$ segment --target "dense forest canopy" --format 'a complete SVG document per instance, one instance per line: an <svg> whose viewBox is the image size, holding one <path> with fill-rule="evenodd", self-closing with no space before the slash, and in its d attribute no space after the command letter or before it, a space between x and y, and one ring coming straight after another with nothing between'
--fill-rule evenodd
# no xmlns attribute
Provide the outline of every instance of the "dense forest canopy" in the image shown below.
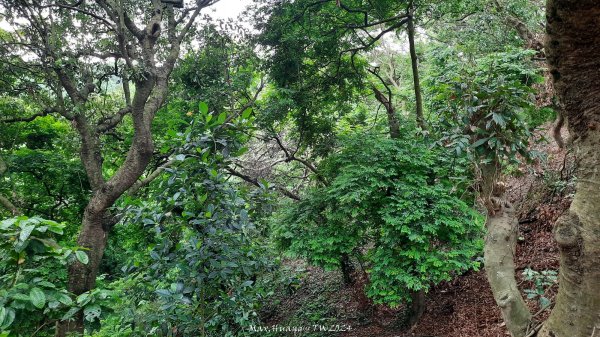
<svg viewBox="0 0 600 337"><path fill-rule="evenodd" d="M428 334L453 336L588 337L600 333L600 182L598 177L600 128L600 4L593 0L252 0L0 0L0 336L387 336ZM222 4L229 4L240 16L223 18L223 10ZM443 316L452 316L453 327L442 326Z"/></svg>

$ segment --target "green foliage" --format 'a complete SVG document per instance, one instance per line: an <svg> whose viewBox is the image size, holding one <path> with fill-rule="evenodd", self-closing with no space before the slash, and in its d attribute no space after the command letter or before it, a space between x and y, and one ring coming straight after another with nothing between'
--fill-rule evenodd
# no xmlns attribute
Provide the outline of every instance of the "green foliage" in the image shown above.
<svg viewBox="0 0 600 337"><path fill-rule="evenodd" d="M439 164L438 157L449 155L440 150L431 149L420 140L410 139L393 140L364 135L344 139L344 146L340 152L328 158L321 166L322 174L331 182L329 186L313 189L301 202L290 206L281 217L276 219L275 231L279 242L296 254L307 257L311 262L329 268L338 268L341 255L365 251L370 282L367 292L374 300L396 306L407 297L409 290L427 290L431 285L450 278L457 273L476 266L472 259L482 248L481 236L482 218L458 198L449 178L452 174L450 168Z"/></svg>
<svg viewBox="0 0 600 337"><path fill-rule="evenodd" d="M73 305L73 301L70 295L64 288L64 274L53 272L53 270L63 268L70 261L74 259L73 249L68 249L60 246L56 241L63 233L65 225L52 221L36 217L29 218L24 216L10 218L0 222L0 273L0 332L8 333L12 336L18 336L27 335L33 331L47 319L59 319L65 311ZM76 254L86 255L82 252L76 249Z"/></svg>
<svg viewBox="0 0 600 337"><path fill-rule="evenodd" d="M362 23L363 16L341 10L332 2L313 3L304 1L265 2L269 4L263 8L268 18L255 24L262 30L257 41L271 53L265 61L272 83L260 106L261 112L258 122L261 127L278 131L285 125L294 129L294 136L302 147L312 149L316 155L325 155L335 146L335 135L334 131L337 121L354 110L365 90L366 60L350 50L360 45L362 41L354 36L348 28ZM402 5L386 1L365 2L361 1L347 1L346 5L364 7L369 14L371 21L392 12Z"/></svg>
<svg viewBox="0 0 600 337"><path fill-rule="evenodd" d="M365 292L377 302L397 306L413 291L425 290L479 264L472 258L480 252L483 220L469 205L473 203L473 165L498 160L516 170L522 157L527 158L530 130L555 116L552 109L534 107L534 85L542 80L532 59L535 53L521 49L525 41L506 23L516 18L538 33L541 11L540 1L502 0L499 7L485 0L449 1L414 0L423 94L431 128L417 135L408 116L414 107L409 55L395 39L387 52L375 37L384 28L401 38L408 1L384 0L298 1L258 0L254 20L259 33L254 40L231 23L218 26L210 21L198 31L187 55L178 63L169 86L170 97L152 122L155 155L148 169L165 168L151 184L119 199L110 213L122 219L108 238L97 289L75 296L64 289L68 262L90 263L85 250L70 243L89 197L90 186L77 152L79 141L66 120L49 114L25 123L2 123L0 135L0 194L13 202L19 210L49 219L18 217L0 222L0 336L47 334L53 322L83 316L87 327L95 336L244 336L249 326L259 324L259 306L277 290L280 302L305 285L304 273L277 274L278 260L271 246L273 237L280 248L329 269L338 269L343 258L359 259L370 278ZM47 37L49 46L65 52L49 68L61 69L82 89L91 79L98 84L83 105L60 102L69 113L85 115L92 127L122 108L123 80L133 83L146 77L141 63L125 69L122 58L73 57L89 47L108 55L127 47L75 11L54 7L55 22ZM32 116L51 106L55 77L27 67L47 61L35 53L23 60L14 38L19 31L0 31L3 53L0 110L1 121ZM123 162L135 131L128 115L116 128L100 134L103 176L112 176ZM288 323L334 324L338 318L334 303L326 302L330 293L340 289L337 278L308 288L314 296ZM231 176L231 168L251 171L239 157L254 155L256 139L276 134L291 147L285 159L274 144L266 144L269 167L265 176L251 176L258 189ZM392 102L404 127L402 140L383 138L385 117L372 96L372 86L383 90L383 81L392 87ZM535 286L526 293L546 306L545 289L555 281L554 273L526 270L525 278ZM302 196L300 202L274 204L278 187ZM159 63L164 62L170 34L163 33L157 41ZM545 175L557 193L571 186ZM85 41L69 47L75 25ZM84 3L78 8L100 14L97 2ZM302 156L316 166L317 175L297 160ZM7 11L6 20L18 19L18 12ZM129 10L142 4L126 0ZM32 95L28 88L42 88Z"/></svg>
<svg viewBox="0 0 600 337"><path fill-rule="evenodd" d="M530 127L526 121L537 114L533 99L534 90L531 85L542 79L527 59L532 56L533 52L521 50L510 50L506 52L491 54L472 61L465 59L464 55L447 48L432 51L432 56L436 58L427 86L431 96L430 109L440 115L437 127L441 134L441 144L453 149L459 155L464 152L468 153L472 159L485 162L498 160L507 163L519 163L519 155L523 158L529 158L528 144L531 136Z"/></svg>
<svg viewBox="0 0 600 337"><path fill-rule="evenodd" d="M524 290L528 299L537 299L541 308L546 308L552 303L546 296L548 288L556 284L558 280L558 273L553 270L544 270L540 272L534 270L527 267L522 273L525 280L533 283L533 288Z"/></svg>
<svg viewBox="0 0 600 337"><path fill-rule="evenodd" d="M143 255L134 255L133 261L121 260L124 279L116 288L125 295L120 310L125 313L118 319L114 316L107 319L114 324L100 331L98 335L107 335L114 331L133 336L169 336L174 329L185 335L198 334L202 336L233 336L249 324L258 322L257 311L261 301L267 294L266 286L260 282L260 276L276 267L269 257L267 247L255 227L250 216L252 207L227 179L224 169L241 151L246 138L236 130L250 128L252 117L248 109L225 125L228 115L224 112L215 116L205 103L197 103L198 113L185 131L173 135L172 142L181 142L175 157L178 164L168 169L168 174L154 182L153 189L147 191L153 198L140 200L128 199L123 205L126 216L125 223L117 227L117 231L143 228L145 235L128 237L127 247L144 245Z"/></svg>
<svg viewBox="0 0 600 337"><path fill-rule="evenodd" d="M12 151L4 157L8 169L5 175L8 179L7 183L0 187L0 191L9 190L13 195L17 195L17 206L22 209L34 214L39 214L48 219L78 224L89 195L89 186L85 172L78 157L72 153L48 149L32 149L24 147ZM72 227L65 228L69 235L76 229Z"/></svg>
<svg viewBox="0 0 600 337"><path fill-rule="evenodd" d="M543 28L540 24L544 19L543 0L503 0L491 2L486 0L461 0L459 1L422 1L421 12L427 18L433 18L427 24L428 33L434 36L439 41L443 41L445 45L460 49L460 51L469 54L484 54L504 51L506 47L521 48L531 41L524 41L517 30L525 28L534 34L543 35ZM522 23L524 27L515 27L515 19Z"/></svg>
<svg viewBox="0 0 600 337"><path fill-rule="evenodd" d="M174 89L179 99L205 102L206 108L210 107L217 115L223 112L239 109L250 100L250 96L254 96L253 87L258 87L260 80L258 74L259 60L253 49L244 41L236 41L233 34L226 31L222 31L214 24L209 24L198 33L198 41L202 44L203 48L197 51L192 51L184 57L174 74L174 78L177 84Z"/></svg>

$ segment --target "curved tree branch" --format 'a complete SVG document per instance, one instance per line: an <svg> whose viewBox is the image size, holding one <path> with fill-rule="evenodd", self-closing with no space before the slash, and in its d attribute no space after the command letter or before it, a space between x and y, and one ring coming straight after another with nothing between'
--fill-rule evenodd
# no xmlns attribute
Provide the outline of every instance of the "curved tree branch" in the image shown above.
<svg viewBox="0 0 600 337"><path fill-rule="evenodd" d="M249 183L258 187L261 187L261 185L256 178L251 177L240 172L232 168L226 168L227 171L233 176L235 176ZM298 201L302 200L301 199L298 195L282 187L276 185L275 189L283 195L291 199Z"/></svg>

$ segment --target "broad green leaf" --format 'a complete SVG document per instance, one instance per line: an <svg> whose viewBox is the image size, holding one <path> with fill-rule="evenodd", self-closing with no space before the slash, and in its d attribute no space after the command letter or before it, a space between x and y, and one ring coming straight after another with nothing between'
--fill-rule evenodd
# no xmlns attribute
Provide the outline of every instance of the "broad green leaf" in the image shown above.
<svg viewBox="0 0 600 337"><path fill-rule="evenodd" d="M31 303L36 307L40 309L43 308L46 302L46 298L45 293L39 288L35 287L33 288L32 288L29 295Z"/></svg>
<svg viewBox="0 0 600 337"><path fill-rule="evenodd" d="M482 138L484 139L480 139L471 145L472 148L474 148L478 147L487 142L489 138Z"/></svg>
<svg viewBox="0 0 600 337"><path fill-rule="evenodd" d="M249 147L244 147L240 148L237 152L236 150L235 156L238 157L236 156L241 156L246 153L247 153L249 149L247 148Z"/></svg>
<svg viewBox="0 0 600 337"><path fill-rule="evenodd" d="M200 113L205 114L209 113L208 112L208 105L204 102L200 102L199 105L199 109Z"/></svg>
<svg viewBox="0 0 600 337"><path fill-rule="evenodd" d="M242 118L244 119L248 119L250 116L252 112L252 108L248 108L244 110L242 114Z"/></svg>
<svg viewBox="0 0 600 337"><path fill-rule="evenodd" d="M30 301L30 297L28 295L20 293L14 293L16 294L12 294L11 297L12 298L16 300L26 301Z"/></svg>
<svg viewBox="0 0 600 337"><path fill-rule="evenodd" d="M54 233L61 235L64 233L63 230L65 228L65 224L62 224L54 221L48 220L44 220L43 223L48 226L48 230Z"/></svg>
<svg viewBox="0 0 600 337"><path fill-rule="evenodd" d="M19 236L20 241L25 241L28 239L32 232L35 227L35 225L24 225L22 228L20 233Z"/></svg>
<svg viewBox="0 0 600 337"><path fill-rule="evenodd" d="M160 289L156 290L156 293L161 296L170 296L171 294L169 290L165 289Z"/></svg>
<svg viewBox="0 0 600 337"><path fill-rule="evenodd" d="M7 229L17 222L17 219L15 218L11 218L9 219L5 219L7 220L0 221L0 230L5 230Z"/></svg>
<svg viewBox="0 0 600 337"><path fill-rule="evenodd" d="M539 302L540 302L540 306L541 308L545 308L549 306L551 303L551 302L548 298L544 297L540 297Z"/></svg>
<svg viewBox="0 0 600 337"><path fill-rule="evenodd" d="M39 241L45 245L45 246L50 247L56 249L60 249L61 247L52 239L39 238L34 236L30 237L35 240Z"/></svg>
<svg viewBox="0 0 600 337"><path fill-rule="evenodd" d="M73 303L73 302L70 296L66 295L68 294L60 293L58 297L58 301L67 306L71 306Z"/></svg>
<svg viewBox="0 0 600 337"><path fill-rule="evenodd" d="M83 264L85 264L87 265L89 261L88 255L84 252L79 250L75 252L77 260Z"/></svg>
<svg viewBox="0 0 600 337"><path fill-rule="evenodd" d="M67 320L72 318L80 309L79 307L73 307L66 312L61 319L62 320Z"/></svg>
<svg viewBox="0 0 600 337"><path fill-rule="evenodd" d="M5 317L3 321L0 325L1 330L2 329L6 329L7 328L14 322L15 318L15 312L13 309L9 308L7 308Z"/></svg>
<svg viewBox="0 0 600 337"><path fill-rule="evenodd" d="M84 310L84 316L87 321L92 322L100 318L101 310L100 306L98 305L90 305L92 306L85 307Z"/></svg>
<svg viewBox="0 0 600 337"><path fill-rule="evenodd" d="M76 303L80 305L84 305L88 303L91 299L90 298L90 293L87 292L77 296Z"/></svg>
<svg viewBox="0 0 600 337"><path fill-rule="evenodd" d="M497 125L499 125L504 128L506 125L506 123L502 115L496 113L492 113L492 117L494 121Z"/></svg>
<svg viewBox="0 0 600 337"><path fill-rule="evenodd" d="M227 114L224 112L220 113L217 119L217 124L220 125L224 123L227 118Z"/></svg>
<svg viewBox="0 0 600 337"><path fill-rule="evenodd" d="M39 282L35 283L39 286L41 286L47 288L55 288L55 285L53 283L43 280L39 280Z"/></svg>

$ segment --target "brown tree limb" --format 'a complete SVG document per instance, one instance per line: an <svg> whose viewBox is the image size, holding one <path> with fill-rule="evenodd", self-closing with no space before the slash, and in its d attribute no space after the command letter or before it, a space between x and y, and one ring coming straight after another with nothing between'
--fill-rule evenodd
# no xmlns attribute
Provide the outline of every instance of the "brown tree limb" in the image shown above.
<svg viewBox="0 0 600 337"><path fill-rule="evenodd" d="M251 177L240 172L232 168L226 168L227 171L233 176L235 176L249 183L258 187L261 187L261 185L256 178ZM282 187L278 186L274 187L278 192L287 197L294 200L299 201L302 199L296 194Z"/></svg>
<svg viewBox="0 0 600 337"><path fill-rule="evenodd" d="M293 152L289 151L283 144L281 140L277 135L273 135L272 137L283 152L286 157L286 162L295 161L299 162L315 174L318 180L322 183L326 185L327 183L325 179L313 164L306 160L298 157L295 155L295 151Z"/></svg>
<svg viewBox="0 0 600 337"><path fill-rule="evenodd" d="M366 68L370 73L376 77L385 88L387 92L387 98L374 84L372 87L375 97L385 108L388 119L388 123L390 135L391 139L396 139L400 137L400 127L397 115L393 105L392 99L393 97L392 91L386 82L377 71Z"/></svg>
<svg viewBox="0 0 600 337"><path fill-rule="evenodd" d="M515 214L515 208L504 198L505 189L498 182L501 171L500 163L496 160L490 163L481 165L479 173L480 200L487 212L486 226L487 230L484 248L484 261L486 273L495 301L500 308L507 328L513 337L524 337L531 322L532 316L519 290L515 275L515 265L514 258L516 251L518 232L518 221Z"/></svg>
<svg viewBox="0 0 600 337"><path fill-rule="evenodd" d="M19 215L21 213L20 212L16 206L8 199L2 195L0 195L0 205L1 205L5 208L10 211L13 216Z"/></svg>
<svg viewBox="0 0 600 337"><path fill-rule="evenodd" d="M494 0L493 4L498 12L506 14L505 19L508 27L516 30L520 38L526 43L527 47L536 51L539 53L543 53L544 47L543 41L539 40L533 32L529 29L525 23L512 13L507 13L507 10L502 6L498 0Z"/></svg>
<svg viewBox="0 0 600 337"><path fill-rule="evenodd" d="M55 108L43 108L42 111L26 117L19 117L0 119L0 123L10 123L27 122L31 122L40 117L48 116L49 115L55 112L63 111L61 110L63 109Z"/></svg>
<svg viewBox="0 0 600 337"><path fill-rule="evenodd" d="M557 106L557 119L556 123L553 127L552 134L553 132L553 137L557 144L560 149L564 149L565 145L561 132L562 128L564 125L565 121L564 112L561 107Z"/></svg>
<svg viewBox="0 0 600 337"><path fill-rule="evenodd" d="M117 126L123 119L125 115L126 115L132 111L132 106L126 106L113 115L105 118L101 120L96 128L98 132L102 133L107 132L111 130Z"/></svg>

